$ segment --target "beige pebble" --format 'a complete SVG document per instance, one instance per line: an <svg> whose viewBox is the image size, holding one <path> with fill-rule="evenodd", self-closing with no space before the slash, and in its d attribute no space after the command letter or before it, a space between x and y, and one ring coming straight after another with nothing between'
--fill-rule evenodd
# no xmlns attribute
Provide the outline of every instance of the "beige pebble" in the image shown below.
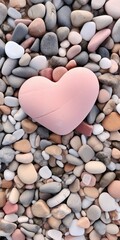
<svg viewBox="0 0 120 240"><path fill-rule="evenodd" d="M95 221L99 219L101 215L101 210L97 205L94 205L90 206L87 210L87 216L90 220Z"/></svg>
<svg viewBox="0 0 120 240"><path fill-rule="evenodd" d="M107 230L106 228L107 233L115 235L119 232L119 227L115 224L111 223L107 225Z"/></svg>
<svg viewBox="0 0 120 240"><path fill-rule="evenodd" d="M120 152L117 148L113 148L112 151L112 157L117 160L118 159L120 159Z"/></svg>
<svg viewBox="0 0 120 240"><path fill-rule="evenodd" d="M90 222L88 218L86 217L82 217L78 220L77 225L79 226L86 229L90 227Z"/></svg>
<svg viewBox="0 0 120 240"><path fill-rule="evenodd" d="M120 115L118 113L114 112L111 113L105 117L105 118L102 122L103 127L108 131L111 131L109 132L120 130Z"/></svg>
<svg viewBox="0 0 120 240"><path fill-rule="evenodd" d="M99 192L97 188L93 187L84 187L84 192L86 196L93 198L97 198L99 196Z"/></svg>
<svg viewBox="0 0 120 240"><path fill-rule="evenodd" d="M17 188L15 186L11 191L9 197L9 199L10 203L15 204L18 202L20 193L19 192Z"/></svg>
<svg viewBox="0 0 120 240"><path fill-rule="evenodd" d="M45 202L46 201L44 201L41 199L32 205L32 214L37 217L40 218L44 218L48 217L50 213L50 209L49 208Z"/></svg>
<svg viewBox="0 0 120 240"><path fill-rule="evenodd" d="M78 151L81 146L81 140L79 136L75 136L70 140L70 144L71 146L74 150Z"/></svg>
<svg viewBox="0 0 120 240"><path fill-rule="evenodd" d="M103 109L104 114L107 115L108 115L114 110L115 106L115 101L112 99L110 99L105 105Z"/></svg>
<svg viewBox="0 0 120 240"><path fill-rule="evenodd" d="M0 191L0 208L4 207L4 206L6 202L6 195L4 191Z"/></svg>
<svg viewBox="0 0 120 240"><path fill-rule="evenodd" d="M22 1L16 0L10 0L9 2L9 6L15 8L22 8L26 6L26 0L20 0Z"/></svg>
<svg viewBox="0 0 120 240"><path fill-rule="evenodd" d="M34 132L37 128L37 125L30 120L29 119L26 119L22 120L21 124L22 122L22 127L25 132L29 134Z"/></svg>
<svg viewBox="0 0 120 240"><path fill-rule="evenodd" d="M110 99L110 95L108 91L105 89L101 89L99 92L98 99L99 103L105 103Z"/></svg>
<svg viewBox="0 0 120 240"><path fill-rule="evenodd" d="M54 155L58 156L61 155L62 151L62 150L59 146L55 145L50 145L52 146L49 146L45 148L45 152L50 155Z"/></svg>
<svg viewBox="0 0 120 240"><path fill-rule="evenodd" d="M31 148L30 142L26 139L21 139L23 140L18 141L13 144L14 149L20 152L26 153L30 152Z"/></svg>
<svg viewBox="0 0 120 240"><path fill-rule="evenodd" d="M98 152L102 150L103 149L103 145L98 139L96 136L91 136L88 140L88 146L89 144L91 148L92 147L95 152Z"/></svg>
<svg viewBox="0 0 120 240"><path fill-rule="evenodd" d="M55 208L52 209L51 214L57 219L62 219L67 215L71 213L71 209L65 204L63 204L65 203L61 204Z"/></svg>
<svg viewBox="0 0 120 240"><path fill-rule="evenodd" d="M33 160L33 154L31 153L25 153L23 154L16 154L15 158L17 162L23 163L28 164L26 163L31 163Z"/></svg>
<svg viewBox="0 0 120 240"><path fill-rule="evenodd" d="M113 132L111 132L110 135L110 139L109 137L110 141L116 141L120 142L120 133L117 131Z"/></svg>
<svg viewBox="0 0 120 240"><path fill-rule="evenodd" d="M89 235L89 240L101 240L101 236L94 230L92 230Z"/></svg>
<svg viewBox="0 0 120 240"><path fill-rule="evenodd" d="M18 176L23 183L26 184L34 184L32 183L36 182L37 178L37 173L33 164L31 163L27 164L20 164L17 171L18 175Z"/></svg>
<svg viewBox="0 0 120 240"><path fill-rule="evenodd" d="M85 164L85 170L90 173L93 174L100 174L106 171L106 168L105 164L99 161L91 161Z"/></svg>
<svg viewBox="0 0 120 240"><path fill-rule="evenodd" d="M11 111L10 108L10 107L3 105L0 106L0 111L6 115L9 115Z"/></svg>
<svg viewBox="0 0 120 240"><path fill-rule="evenodd" d="M115 180L111 183L110 184L108 187L108 191L111 196L115 198L118 198L119 200L120 196L120 180Z"/></svg>
<svg viewBox="0 0 120 240"><path fill-rule="evenodd" d="M49 224L51 228L55 229L59 229L61 222L61 220L59 219L57 219L52 216L48 218L48 224Z"/></svg>
<svg viewBox="0 0 120 240"><path fill-rule="evenodd" d="M118 65L115 60L111 59L111 64L112 64L109 70L109 72L113 74L117 72L118 68Z"/></svg>

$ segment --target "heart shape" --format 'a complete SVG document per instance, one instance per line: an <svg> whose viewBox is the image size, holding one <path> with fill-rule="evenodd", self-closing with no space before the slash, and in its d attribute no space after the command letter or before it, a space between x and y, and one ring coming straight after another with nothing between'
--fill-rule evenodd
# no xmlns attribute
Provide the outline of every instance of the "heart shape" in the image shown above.
<svg viewBox="0 0 120 240"><path fill-rule="evenodd" d="M67 134L76 128L85 118L92 108L95 102L98 95L99 89L99 85L98 80L95 74L90 70L86 68L81 67L77 67L70 70L64 74L58 82L53 82L46 78L41 76L36 76L31 78L24 82L20 89L19 94L19 98L20 104L23 110L33 119L56 134L64 135Z"/></svg>

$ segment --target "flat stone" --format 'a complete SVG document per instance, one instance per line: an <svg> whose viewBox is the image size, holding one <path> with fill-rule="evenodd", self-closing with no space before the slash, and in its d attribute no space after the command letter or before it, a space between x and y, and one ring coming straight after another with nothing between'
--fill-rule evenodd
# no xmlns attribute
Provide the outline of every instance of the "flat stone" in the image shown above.
<svg viewBox="0 0 120 240"><path fill-rule="evenodd" d="M52 176L52 172L51 171L48 167L49 166L43 166L41 169L40 167L39 174L43 179L48 179Z"/></svg>
<svg viewBox="0 0 120 240"><path fill-rule="evenodd" d="M111 31L110 29L104 29L99 31L93 36L93 37L90 41L88 45L88 51L91 52L95 52L97 49L109 35L110 35Z"/></svg>
<svg viewBox="0 0 120 240"><path fill-rule="evenodd" d="M18 189L14 187L11 191L9 197L9 202L13 204L16 204L18 202L20 193L19 193Z"/></svg>
<svg viewBox="0 0 120 240"><path fill-rule="evenodd" d="M98 2L95 1L97 0L92 0L91 3L92 8L96 10L97 10L103 7L106 1L107 0L101 0Z"/></svg>
<svg viewBox="0 0 120 240"><path fill-rule="evenodd" d="M43 4L39 3L40 4L36 4L29 8L28 13L28 15L30 19L43 18L45 15L45 6Z"/></svg>
<svg viewBox="0 0 120 240"><path fill-rule="evenodd" d="M73 220L69 228L69 231L72 236L79 236L84 235L85 229L77 225L79 224L77 224L78 220L77 219L73 219Z"/></svg>
<svg viewBox="0 0 120 240"><path fill-rule="evenodd" d="M40 42L39 38L36 38L32 45L30 49L33 53L34 52L38 53L40 49Z"/></svg>
<svg viewBox="0 0 120 240"><path fill-rule="evenodd" d="M17 212L18 210L18 204L12 204L8 201L7 201L4 207L3 208L3 209L6 215L7 214L12 214Z"/></svg>
<svg viewBox="0 0 120 240"><path fill-rule="evenodd" d="M55 145L50 145L52 146L47 146L49 147L45 148L45 152L50 155L54 155L57 156L61 155L62 151L62 150L59 146Z"/></svg>
<svg viewBox="0 0 120 240"><path fill-rule="evenodd" d="M13 59L17 59L21 58L24 53L24 48L15 42L13 41L8 41L5 46L5 52L8 57Z"/></svg>
<svg viewBox="0 0 120 240"><path fill-rule="evenodd" d="M22 139L22 140L15 142L13 146L16 151L19 151L25 153L30 152L31 148L30 142L26 139Z"/></svg>
<svg viewBox="0 0 120 240"><path fill-rule="evenodd" d="M93 14L91 12L82 10L74 10L73 12L72 10L71 17L71 21L74 27L80 27L85 23L91 21L93 17Z"/></svg>
<svg viewBox="0 0 120 240"><path fill-rule="evenodd" d="M71 208L73 212L79 212L81 209L81 199L79 195L77 194L79 193L71 193L68 198L67 200L67 204L69 208Z"/></svg>
<svg viewBox="0 0 120 240"><path fill-rule="evenodd" d="M81 140L79 136L74 136L70 141L70 143L71 147L77 151L78 151L81 146Z"/></svg>
<svg viewBox="0 0 120 240"><path fill-rule="evenodd" d="M9 6L7 13L10 17L14 19L18 19L22 18L22 17L21 13L14 8L10 7Z"/></svg>
<svg viewBox="0 0 120 240"><path fill-rule="evenodd" d="M110 96L109 92L105 89L100 89L98 97L98 101L101 103L105 103L109 101L110 97Z"/></svg>
<svg viewBox="0 0 120 240"><path fill-rule="evenodd" d="M69 42L73 45L79 44L82 40L82 36L76 31L71 31L68 36L68 38Z"/></svg>
<svg viewBox="0 0 120 240"><path fill-rule="evenodd" d="M94 158L94 154L95 155L93 150L90 146L86 144L86 145L81 146L78 152L79 154L79 155L84 162L88 162L93 159L91 158Z"/></svg>
<svg viewBox="0 0 120 240"><path fill-rule="evenodd" d="M11 223L7 221L6 221L3 219L1 219L0 222L0 229L9 235L11 235L15 230L17 226L15 223Z"/></svg>
<svg viewBox="0 0 120 240"><path fill-rule="evenodd" d="M17 8L24 8L26 5L26 0L20 0L22 1L16 0L10 0L9 3L10 7Z"/></svg>
<svg viewBox="0 0 120 240"><path fill-rule="evenodd" d="M116 208L116 202L114 198L110 196L107 192L104 192L100 194L99 199L99 204L102 210L107 212L114 211Z"/></svg>
<svg viewBox="0 0 120 240"><path fill-rule="evenodd" d="M94 228L95 230L100 236L105 235L106 231L106 224L105 224L100 220L96 221L94 224Z"/></svg>
<svg viewBox="0 0 120 240"><path fill-rule="evenodd" d="M92 22L88 22L84 24L80 32L81 35L84 40L89 41L90 41L91 38L95 35L96 29L96 24L95 23L91 21Z"/></svg>
<svg viewBox="0 0 120 240"><path fill-rule="evenodd" d="M60 27L61 26L62 26L70 28L71 26L71 19L70 18L71 14L71 10L69 6L65 5L66 6L62 6L57 12L58 23Z"/></svg>
<svg viewBox="0 0 120 240"><path fill-rule="evenodd" d="M86 196L93 198L97 198L99 195L99 190L98 192L97 188L93 187L84 187L84 192Z"/></svg>
<svg viewBox="0 0 120 240"><path fill-rule="evenodd" d="M26 184L34 184L32 183L36 182L37 178L37 173L35 169L33 164L31 163L27 164L23 164L19 165L18 170L17 169L18 176L23 183Z"/></svg>
<svg viewBox="0 0 120 240"><path fill-rule="evenodd" d="M62 67L58 66L60 67L57 67L53 70L52 75L53 79L55 82L59 80L60 80L60 79L67 71L67 69L66 68L61 66Z"/></svg>
<svg viewBox="0 0 120 240"><path fill-rule="evenodd" d="M4 138L3 137L2 145L5 146L5 145L9 145L15 142L16 140L15 136L14 136L11 134L6 134Z"/></svg>
<svg viewBox="0 0 120 240"><path fill-rule="evenodd" d="M28 28L29 34L33 37L41 37L45 34L46 30L46 27L44 22L42 18L37 18L33 20L30 24Z"/></svg>
<svg viewBox="0 0 120 240"><path fill-rule="evenodd" d="M46 201L40 200L38 201L32 205L32 212L34 216L41 218L47 218L50 214L50 210L48 206L45 202Z"/></svg>
<svg viewBox="0 0 120 240"><path fill-rule="evenodd" d="M90 173L93 174L98 174L102 173L106 171L106 167L102 162L98 161L89 161L91 162L87 162L85 165L85 170Z"/></svg>
<svg viewBox="0 0 120 240"><path fill-rule="evenodd" d="M87 216L89 219L90 220L94 221L98 220L101 216L101 210L97 205L94 205L90 206L87 210Z"/></svg>
<svg viewBox="0 0 120 240"><path fill-rule="evenodd" d="M118 33L120 30L120 19L118 19L115 23L115 24L112 30L112 37L115 43L116 43L120 42L120 37Z"/></svg>
<svg viewBox="0 0 120 240"><path fill-rule="evenodd" d="M25 153L21 154L23 153L19 153L15 155L17 156L15 158L17 162L22 163L26 163L24 164L31 163L33 161L33 157L32 153Z"/></svg>
<svg viewBox="0 0 120 240"><path fill-rule="evenodd" d="M65 188L63 188L58 194L51 198L47 200L47 203L50 208L51 206L51 208L56 206L63 202L69 195L70 193L69 189Z"/></svg>
<svg viewBox="0 0 120 240"><path fill-rule="evenodd" d="M50 63L51 67L56 68L54 67L63 66L67 66L65 65L69 62L68 61L67 57L63 57L53 56L52 58L51 56Z"/></svg>
<svg viewBox="0 0 120 240"><path fill-rule="evenodd" d="M15 152L11 147L7 146L5 147L3 147L0 151L0 162L8 163L12 162L13 158L14 160Z"/></svg>
<svg viewBox="0 0 120 240"><path fill-rule="evenodd" d="M15 97L10 96L6 96L4 100L6 105L10 107L17 107L19 104L19 102L17 98Z"/></svg>
<svg viewBox="0 0 120 240"><path fill-rule="evenodd" d="M0 25L3 23L7 15L7 7L4 5L6 4L0 3Z"/></svg>
<svg viewBox="0 0 120 240"><path fill-rule="evenodd" d="M50 31L56 26L57 15L56 14L56 9L54 5L54 4L49 1L47 2L46 3L46 9L45 22L47 30Z"/></svg>
<svg viewBox="0 0 120 240"><path fill-rule="evenodd" d="M99 63L100 67L103 69L109 69L111 66L112 64L110 59L109 61L109 59L104 57L104 58L101 59Z"/></svg>
<svg viewBox="0 0 120 240"><path fill-rule="evenodd" d="M12 75L7 76L7 79L11 87L16 88L22 87L20 86L24 83L25 79L23 78L18 77L11 74ZM11 60L12 60L12 59L11 58ZM7 60L6 59L6 61L7 61Z"/></svg>
<svg viewBox="0 0 120 240"><path fill-rule="evenodd" d="M41 51L44 55L49 56L57 55L58 51L58 42L57 35L53 32L50 32L46 33L43 37L41 41Z"/></svg>
<svg viewBox="0 0 120 240"><path fill-rule="evenodd" d="M12 235L12 239L14 240L18 239L16 240L25 240L25 236L21 231L20 229L16 229L13 233Z"/></svg>
<svg viewBox="0 0 120 240"><path fill-rule="evenodd" d="M41 192L54 194L59 192L60 191L62 187L61 183L57 182L49 182L47 183L46 183L40 186L40 190Z"/></svg>
<svg viewBox="0 0 120 240"><path fill-rule="evenodd" d="M69 60L73 58L78 55L81 51L81 46L79 45L75 45L71 47L70 47L68 51L67 52L67 57Z"/></svg>
<svg viewBox="0 0 120 240"><path fill-rule="evenodd" d="M108 131L113 132L111 131L116 131L120 130L120 115L118 113L114 112L111 113L105 117L103 121L102 122L103 127Z"/></svg>
<svg viewBox="0 0 120 240"><path fill-rule="evenodd" d="M111 223L107 225L107 233L114 235L118 234L119 230L119 227L115 224Z"/></svg>
<svg viewBox="0 0 120 240"><path fill-rule="evenodd" d="M93 20L94 21L96 25L96 29L98 30L102 30L102 29L107 27L108 26L113 22L113 18L111 16L107 15L102 15L100 16L94 17Z"/></svg>
<svg viewBox="0 0 120 240"><path fill-rule="evenodd" d="M17 59L15 59L7 58L2 67L2 74L6 76L9 76L12 72L12 70L16 67L17 63Z"/></svg>
<svg viewBox="0 0 120 240"><path fill-rule="evenodd" d="M78 166L82 164L82 160L81 159L70 154L67 154L66 157L67 162L70 164Z"/></svg>
<svg viewBox="0 0 120 240"><path fill-rule="evenodd" d="M111 1L107 1L105 5L105 9L108 15L112 16L114 19L118 19L120 17L120 13L119 10L120 4L119 0L114 0L116 1L113 0L109 0Z"/></svg>
<svg viewBox="0 0 120 240"><path fill-rule="evenodd" d="M19 44L20 43L23 41L28 33L28 28L25 24L21 23L18 23L14 30L12 34L12 36L11 40Z"/></svg>
<svg viewBox="0 0 120 240"><path fill-rule="evenodd" d="M29 78L35 76L39 75L38 74L38 72L34 69L30 67L19 67L15 68L12 72L12 74L18 77L23 78Z"/></svg>
<svg viewBox="0 0 120 240"><path fill-rule="evenodd" d="M57 207L52 209L51 214L57 219L62 219L66 216L71 213L71 209L65 204L63 204L65 203L61 204Z"/></svg>
<svg viewBox="0 0 120 240"><path fill-rule="evenodd" d="M31 204L34 198L34 195L35 193L33 189L31 190L24 190L20 196L19 200L21 204L25 207L29 207Z"/></svg>
<svg viewBox="0 0 120 240"><path fill-rule="evenodd" d="M62 232L58 230L52 229L51 229L47 231L48 236L54 240L58 239L59 240L63 239L62 238Z"/></svg>
<svg viewBox="0 0 120 240"><path fill-rule="evenodd" d="M32 60L31 60L29 65L31 65L29 66L37 70L38 71L39 71L48 67L48 62L46 57L41 55L39 56L34 57Z"/></svg>

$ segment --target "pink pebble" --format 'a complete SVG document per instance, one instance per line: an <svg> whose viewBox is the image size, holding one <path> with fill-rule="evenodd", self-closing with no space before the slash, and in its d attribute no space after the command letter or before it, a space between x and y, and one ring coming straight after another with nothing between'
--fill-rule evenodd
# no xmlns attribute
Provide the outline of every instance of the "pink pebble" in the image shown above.
<svg viewBox="0 0 120 240"><path fill-rule="evenodd" d="M33 218L33 213L32 215L31 207L27 207L26 210L26 216L29 218Z"/></svg>
<svg viewBox="0 0 120 240"><path fill-rule="evenodd" d="M67 58L70 59L71 59L78 55L81 51L81 46L79 45L75 45L71 47L67 52Z"/></svg>
<svg viewBox="0 0 120 240"><path fill-rule="evenodd" d="M44 69L40 71L39 70L39 75L47 78L51 80L52 80L52 75L53 69L51 68L46 68Z"/></svg>
<svg viewBox="0 0 120 240"><path fill-rule="evenodd" d="M71 60L67 63L66 67L68 71L69 70L76 67L77 65L76 61L75 60Z"/></svg>
<svg viewBox="0 0 120 240"><path fill-rule="evenodd" d="M91 187L95 186L96 182L96 178L91 174L86 173L88 172L83 172L81 176L82 181L81 184L82 187L86 186L90 186Z"/></svg>
<svg viewBox="0 0 120 240"><path fill-rule="evenodd" d="M101 89L99 92L98 99L99 103L106 103L108 100L109 102L110 96L109 92L105 89Z"/></svg>
<svg viewBox="0 0 120 240"><path fill-rule="evenodd" d="M23 23L27 26L33 21L29 19L15 19L15 23L16 25L20 23Z"/></svg>
<svg viewBox="0 0 120 240"><path fill-rule="evenodd" d="M61 66L57 67L53 70L52 76L53 78L53 81L57 82L67 71L68 70L64 67Z"/></svg>
<svg viewBox="0 0 120 240"><path fill-rule="evenodd" d="M11 41L12 37L12 34L8 33L7 35L6 33L6 39L7 41Z"/></svg>
<svg viewBox="0 0 120 240"><path fill-rule="evenodd" d="M21 229L16 229L12 235L12 240L25 240L25 235L19 230Z"/></svg>
<svg viewBox="0 0 120 240"><path fill-rule="evenodd" d="M93 126L88 124L87 123L83 121L79 126L75 129L76 133L84 134L86 136L91 136L93 131Z"/></svg>
<svg viewBox="0 0 120 240"><path fill-rule="evenodd" d="M33 37L31 37L27 39L23 42L22 42L21 46L25 49L30 47L33 43L35 40L35 38Z"/></svg>
<svg viewBox="0 0 120 240"><path fill-rule="evenodd" d="M16 213L18 210L18 204L12 204L8 201L7 201L4 207L3 208L3 209L5 213L5 214L9 214Z"/></svg>
<svg viewBox="0 0 120 240"><path fill-rule="evenodd" d="M112 59L111 60L111 67L109 68L109 72L112 73L116 73L118 69L118 65L116 61Z"/></svg>
<svg viewBox="0 0 120 240"><path fill-rule="evenodd" d="M88 45L88 51L91 52L95 52L97 49L103 42L111 33L111 30L109 29L104 29L102 30L97 32L90 41Z"/></svg>

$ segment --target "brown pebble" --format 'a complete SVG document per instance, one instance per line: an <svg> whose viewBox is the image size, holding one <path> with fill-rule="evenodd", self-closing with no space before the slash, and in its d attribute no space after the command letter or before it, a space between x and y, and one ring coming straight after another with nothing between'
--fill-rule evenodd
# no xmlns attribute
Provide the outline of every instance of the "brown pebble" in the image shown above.
<svg viewBox="0 0 120 240"><path fill-rule="evenodd" d="M67 173L73 171L75 167L74 165L67 163L64 165L64 171Z"/></svg>
<svg viewBox="0 0 120 240"><path fill-rule="evenodd" d="M25 132L29 134L35 132L37 128L37 125L30 120L29 119L26 119L22 120L22 127Z"/></svg>
<svg viewBox="0 0 120 240"><path fill-rule="evenodd" d="M97 188L93 187L84 187L84 192L86 196L93 198L97 198L99 196L99 192Z"/></svg>
<svg viewBox="0 0 120 240"><path fill-rule="evenodd" d="M86 229L90 227L90 222L88 218L86 217L82 217L77 221L77 225L82 228L85 228Z"/></svg>
<svg viewBox="0 0 120 240"><path fill-rule="evenodd" d="M35 202L32 206L32 214L37 217L41 218L45 218L49 216L50 212L50 209L49 208L45 202L46 201L44 201L40 199L39 201Z"/></svg>
<svg viewBox="0 0 120 240"><path fill-rule="evenodd" d="M48 224L49 224L51 228L56 229L56 230L59 229L60 223L61 225L61 220L59 219L57 219L52 216L49 218L48 219Z"/></svg>
<svg viewBox="0 0 120 240"><path fill-rule="evenodd" d="M120 152L117 148L113 148L112 151L112 157L117 160L119 160L120 158Z"/></svg>
<svg viewBox="0 0 120 240"><path fill-rule="evenodd" d="M12 188L13 184L13 182L12 181L8 181L4 179L3 178L1 185L2 189L8 189Z"/></svg>
<svg viewBox="0 0 120 240"><path fill-rule="evenodd" d="M77 66L77 65L76 61L72 59L72 60L69 61L66 66L67 70L69 70Z"/></svg>
<svg viewBox="0 0 120 240"><path fill-rule="evenodd" d="M59 79L60 81L60 79L67 71L68 70L64 67L60 66L58 67L56 67L53 71L52 75L53 79L53 81L57 82Z"/></svg>
<svg viewBox="0 0 120 240"><path fill-rule="evenodd" d="M0 191L0 208L4 207L4 206L6 202L6 195L4 191Z"/></svg>
<svg viewBox="0 0 120 240"><path fill-rule="evenodd" d="M6 115L9 115L11 111L10 107L3 105L0 106L0 111Z"/></svg>
<svg viewBox="0 0 120 240"><path fill-rule="evenodd" d="M109 132L120 130L120 115L116 112L112 112L111 114L107 115L103 121L102 122L103 127L108 131L111 131Z"/></svg>
<svg viewBox="0 0 120 240"><path fill-rule="evenodd" d="M31 148L30 142L26 139L21 139L23 140L18 141L13 144L14 149L21 152L26 153L30 152Z"/></svg>
<svg viewBox="0 0 120 240"><path fill-rule="evenodd" d="M112 99L110 99L106 104L103 109L104 114L107 115L108 115L114 110L115 106L116 105L114 100Z"/></svg>
<svg viewBox="0 0 120 240"><path fill-rule="evenodd" d="M120 196L120 180L114 180L108 187L108 191L110 195L114 198L118 198L119 200Z"/></svg>
<svg viewBox="0 0 120 240"><path fill-rule="evenodd" d="M50 155L54 155L58 156L61 155L62 151L62 150L59 146L55 145L50 145L52 146L49 146L45 148L45 152Z"/></svg>
<svg viewBox="0 0 120 240"><path fill-rule="evenodd" d="M31 22L28 28L29 34L33 37L40 37L44 35L46 31L45 23L44 22L42 18L37 18Z"/></svg>
<svg viewBox="0 0 120 240"><path fill-rule="evenodd" d="M49 139L55 143L59 144L63 143L62 142L61 136L54 133L52 133L51 135L50 133Z"/></svg>

